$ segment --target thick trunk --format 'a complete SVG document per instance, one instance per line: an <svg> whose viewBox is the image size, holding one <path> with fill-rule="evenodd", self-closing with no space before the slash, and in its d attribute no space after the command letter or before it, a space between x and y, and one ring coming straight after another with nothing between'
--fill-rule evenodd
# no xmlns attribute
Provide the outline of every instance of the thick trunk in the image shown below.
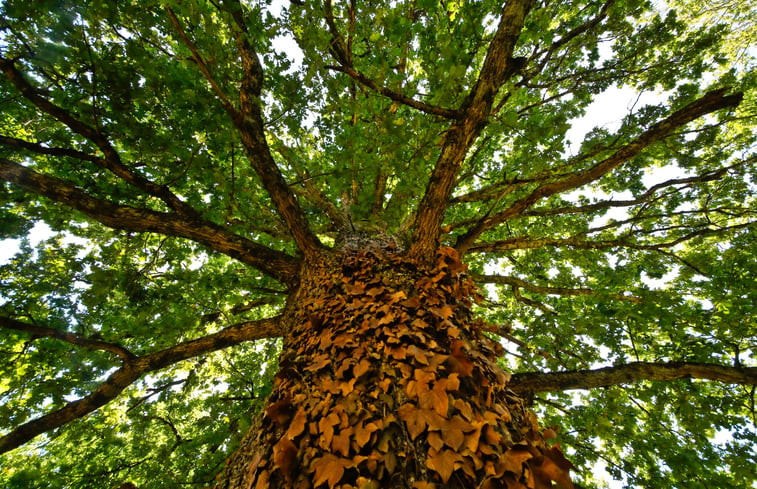
<svg viewBox="0 0 757 489"><path fill-rule="evenodd" d="M309 263L294 305L291 332L286 339L275 386L265 413L229 461L217 484L219 489L282 487L314 488L525 488L571 487L567 472L570 466L557 447L547 447L532 413L526 410L521 399L506 388L509 377L495 362L500 347L483 336L470 310L476 291L452 248L440 249L433 264L422 264L405 257L389 242L348 240L339 253L324 255L316 262Z"/></svg>

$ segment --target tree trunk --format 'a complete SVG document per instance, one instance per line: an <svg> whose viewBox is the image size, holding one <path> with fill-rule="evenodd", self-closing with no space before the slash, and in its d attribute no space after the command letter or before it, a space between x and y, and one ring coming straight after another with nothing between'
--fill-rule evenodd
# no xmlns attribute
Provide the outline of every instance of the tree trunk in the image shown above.
<svg viewBox="0 0 757 489"><path fill-rule="evenodd" d="M267 409L220 474L217 489L284 488L312 489L321 488L538 488L573 487L568 476L570 465L557 446L547 446L533 414L524 407L523 400L506 388L509 377L495 362L501 347L481 334L481 324L472 319L471 308L476 292L454 250L442 247L431 263L421 263L405 257L392 240L348 238L338 253L325 253L306 267L288 319L291 332L285 340L280 366Z"/></svg>

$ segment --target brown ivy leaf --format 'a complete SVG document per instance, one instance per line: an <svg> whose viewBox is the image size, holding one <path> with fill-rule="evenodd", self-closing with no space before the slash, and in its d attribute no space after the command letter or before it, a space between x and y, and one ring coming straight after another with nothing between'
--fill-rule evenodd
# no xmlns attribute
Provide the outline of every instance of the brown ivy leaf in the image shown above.
<svg viewBox="0 0 757 489"><path fill-rule="evenodd" d="M463 460L460 454L453 450L446 449L433 455L431 450L426 461L426 465L429 469L433 470L439 474L443 483L447 483L447 482L456 468L456 464L461 464Z"/></svg>
<svg viewBox="0 0 757 489"><path fill-rule="evenodd" d="M371 362L367 359L363 357L358 364L353 367L353 374L356 379L361 377L363 375L369 370L371 366Z"/></svg>
<svg viewBox="0 0 757 489"><path fill-rule="evenodd" d="M412 441L413 440L424 431L426 424L424 416L421 412L422 410L413 405L408 403L400 407L397 413L400 419L405 422Z"/></svg>
<svg viewBox="0 0 757 489"><path fill-rule="evenodd" d="M319 354L314 357L312 363L303 369L307 371L315 372L322 369L331 363L331 359L328 355L324 354Z"/></svg>
<svg viewBox="0 0 757 489"><path fill-rule="evenodd" d="M297 464L297 448L292 441L285 437L282 437L274 446L273 450L274 452L273 458L275 466L278 467L286 479L291 482L293 473Z"/></svg>
<svg viewBox="0 0 757 489"><path fill-rule="evenodd" d="M396 360L402 360L406 359L407 355L407 352L403 345L395 348L391 348L387 347L387 349L390 349L390 355Z"/></svg>
<svg viewBox="0 0 757 489"><path fill-rule="evenodd" d="M435 389L419 394L419 405L420 407L433 410L441 416L447 416L449 401L446 391Z"/></svg>
<svg viewBox="0 0 757 489"><path fill-rule="evenodd" d="M341 453L345 457L349 457L350 444L352 431L349 427L345 429L341 430L339 434L333 437L331 447L333 452Z"/></svg>
<svg viewBox="0 0 757 489"><path fill-rule="evenodd" d="M352 282L350 283L345 283L344 288L345 292L349 295L361 295L365 292L366 284L359 282Z"/></svg>
<svg viewBox="0 0 757 489"><path fill-rule="evenodd" d="M411 326L416 329L421 329L421 330L425 329L429 326L427 322L419 318L417 318L411 322L410 326Z"/></svg>
<svg viewBox="0 0 757 489"><path fill-rule="evenodd" d="M425 481L417 481L412 485L413 489L436 489L436 484Z"/></svg>
<svg viewBox="0 0 757 489"><path fill-rule="evenodd" d="M407 346L407 353L411 355L418 363L425 366L429 365L428 354L425 350L421 349L414 345Z"/></svg>
<svg viewBox="0 0 757 489"><path fill-rule="evenodd" d="M544 455L549 458L562 469L567 470L574 469L575 467L570 461L565 458L559 443L556 443L553 447L545 451Z"/></svg>
<svg viewBox="0 0 757 489"><path fill-rule="evenodd" d="M334 433L334 426L340 423L339 415L332 411L328 416L321 418L318 422L318 426L321 436L319 444L322 448L327 450L331 444Z"/></svg>
<svg viewBox="0 0 757 489"><path fill-rule="evenodd" d="M431 447L433 447L437 452L441 450L444 446L444 442L439 432L435 431L428 433L427 437L427 441Z"/></svg>
<svg viewBox="0 0 757 489"><path fill-rule="evenodd" d="M394 473L398 465L398 461L396 455L392 452L387 452L383 457L384 465L387 471L390 475Z"/></svg>
<svg viewBox="0 0 757 489"><path fill-rule="evenodd" d="M562 489L573 489L574 487L567 470L562 469L549 458L540 456L529 460L528 465L533 472L537 489L549 489L553 488ZM552 484L553 480L556 484L556 486Z"/></svg>
<svg viewBox="0 0 757 489"><path fill-rule="evenodd" d="M473 432L466 434L463 443L463 447L467 449L472 453L476 453L478 451L479 443L481 432L481 424L475 428Z"/></svg>
<svg viewBox="0 0 757 489"><path fill-rule="evenodd" d="M270 487L269 486L270 473L267 470L263 470L263 471L259 473L257 477L257 481L254 489L262 489Z"/></svg>
<svg viewBox="0 0 757 489"><path fill-rule="evenodd" d="M464 342L460 340L453 340L451 344L451 353L448 358L446 364L451 371L457 373L462 377L470 376L472 374L474 365L472 361L467 357L463 350L464 346Z"/></svg>
<svg viewBox="0 0 757 489"><path fill-rule="evenodd" d="M294 417L287 431L286 436L288 439L293 440L303 432L306 424L307 419L305 411L302 407L300 407Z"/></svg>
<svg viewBox="0 0 757 489"><path fill-rule="evenodd" d="M356 483L356 489L380 489L380 484L378 481L361 476L357 478Z"/></svg>
<svg viewBox="0 0 757 489"><path fill-rule="evenodd" d="M366 296L367 295L374 298L383 293L385 289L383 286L376 286L378 287L373 287L370 289L366 291Z"/></svg>
<svg viewBox="0 0 757 489"><path fill-rule="evenodd" d="M328 483L329 488L333 488L341 479L344 473L344 469L353 465L353 461L343 459L329 453L323 456L312 463L311 470L315 472L313 486L316 487L324 483Z"/></svg>
<svg viewBox="0 0 757 489"><path fill-rule="evenodd" d="M372 422L367 423L364 426L362 422L354 427L355 435L355 441L360 448L366 445L366 444L370 439L372 433L378 430L378 428L376 424Z"/></svg>
<svg viewBox="0 0 757 489"><path fill-rule="evenodd" d="M393 304L394 303L398 302L406 298L407 296L405 292L401 290L395 292L389 295L388 302Z"/></svg>
<svg viewBox="0 0 757 489"><path fill-rule="evenodd" d="M356 378L354 378L346 382L341 383L340 387L341 395L346 396L354 390L354 385L356 381Z"/></svg>
<svg viewBox="0 0 757 489"><path fill-rule="evenodd" d="M470 421L473 419L473 412L470 404L463 400L458 398L453 401L453 406L459 410L461 415L467 420Z"/></svg>
<svg viewBox="0 0 757 489"><path fill-rule="evenodd" d="M459 450L462 445L464 441L464 434L462 430L456 427L448 426L441 430L442 437L446 445L455 450Z"/></svg>
<svg viewBox="0 0 757 489"><path fill-rule="evenodd" d="M514 474L518 477L523 473L523 464L534 456L527 447L522 445L515 445L506 451L500 458L497 464L497 474L500 475L505 472L510 472Z"/></svg>
<svg viewBox="0 0 757 489"><path fill-rule="evenodd" d="M270 419L271 419L277 424L282 426L287 424L292 415L293 407L291 401L291 397L288 396L283 399L272 404L266 409L266 413Z"/></svg>
<svg viewBox="0 0 757 489"><path fill-rule="evenodd" d="M440 307L429 307L428 310L435 316L441 319L445 320L450 318L453 314L453 308L446 304Z"/></svg>

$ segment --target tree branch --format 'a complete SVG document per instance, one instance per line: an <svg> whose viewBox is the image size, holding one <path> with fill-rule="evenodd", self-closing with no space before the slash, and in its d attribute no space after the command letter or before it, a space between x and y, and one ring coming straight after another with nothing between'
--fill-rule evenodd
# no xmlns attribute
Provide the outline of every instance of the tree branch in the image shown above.
<svg viewBox="0 0 757 489"><path fill-rule="evenodd" d="M647 202L661 190L670 187L678 185L691 186L691 184L708 182L718 180L724 176L728 171L743 165L751 161L757 160L757 157L752 157L730 166L696 176L678 179L671 179L653 186L636 198L627 200L614 200L602 201L582 206L571 206L549 209L536 209L524 212L520 216L538 216L582 213L617 207L629 207Z"/></svg>
<svg viewBox="0 0 757 489"><path fill-rule="evenodd" d="M567 238L533 238L524 236L487 243L480 243L470 248L469 252L508 251L519 249L531 249L549 246L563 246L586 249L599 249L621 247L642 250L659 250L672 247L694 238L720 234L748 227L755 223L745 223L716 229L706 228L691 232L666 242L644 244L631 242L626 239L600 240L595 241L580 239L575 237Z"/></svg>
<svg viewBox="0 0 757 489"><path fill-rule="evenodd" d="M43 327L16 320L5 316L0 316L0 328L2 328L29 333L36 337L46 337L53 338L67 342L71 344L92 350L106 351L114 354L126 361L131 360L137 357L125 348L117 344L98 340L93 340L76 334L47 327Z"/></svg>
<svg viewBox="0 0 757 489"><path fill-rule="evenodd" d="M33 143L14 138L3 137L0 143L33 151L44 154L70 156L92 162L98 166L109 171L124 181L147 193L162 200L174 211L190 216L197 216L197 211L181 200L166 187L157 184L134 172L124 165L119 154L103 134L98 130L82 122L68 111L54 104L47 99L25 79L22 73L17 69L13 60L9 60L0 56L0 67L6 77L21 93L28 100L44 112L65 125L70 129L95 144L106 158L95 157L78 151L60 148L52 149Z"/></svg>
<svg viewBox="0 0 757 489"><path fill-rule="evenodd" d="M504 6L496 33L489 47L476 83L461 107L463 117L449 128L443 142L440 154L416 213L414 230L409 251L411 256L431 256L437 247L445 211L457 177L462 167L467 152L486 124L495 98L500 88L519 69L518 62L512 57L515 45L524 24L526 15L533 4L534 0L509 0Z"/></svg>
<svg viewBox="0 0 757 489"><path fill-rule="evenodd" d="M93 219L111 228L139 232L154 232L166 235L190 239L241 261L289 285L296 284L300 264L289 255L263 246L243 237L233 234L226 229L213 223L195 218L117 204L88 195L69 182L56 178L43 175L4 158L0 158L0 180L4 180L78 210Z"/></svg>
<svg viewBox="0 0 757 489"><path fill-rule="evenodd" d="M649 362L635 362L627 364L597 369L562 372L534 372L513 374L509 388L518 393L554 391L561 391L573 389L589 389L645 381L664 381L688 378L711 380L727 383L753 385L757 384L757 367L731 367L705 363L683 362L653 363Z"/></svg>
<svg viewBox="0 0 757 489"><path fill-rule="evenodd" d="M456 248L462 256L470 249L481 234L509 219L522 214L536 202L552 195L574 189L598 179L637 155L646 147L669 136L678 128L702 116L723 108L733 108L741 102L743 96L741 92L726 96L727 87L711 91L675 112L665 119L653 125L633 140L619 149L612 155L587 170L575 173L558 181L542 184L525 197L518 200L502 211L482 219L467 232L458 238Z"/></svg>
<svg viewBox="0 0 757 489"><path fill-rule="evenodd" d="M289 229L296 244L306 258L316 256L323 247L316 235L311 230L300 205L289 187L271 154L270 148L266 140L261 107L261 96L263 80L263 70L257 54L249 40L249 34L244 18L243 7L239 1L233 1L229 7L229 12L235 22L234 35L241 60L244 73L239 91L240 109L236 115L232 115L232 119L239 132L246 155L253 168L260 178L276 209Z"/></svg>
<svg viewBox="0 0 757 489"><path fill-rule="evenodd" d="M194 60L202 74L211 86L213 90L219 98L226 112L233 118L238 117L238 112L208 68L207 64L198 51L194 43L190 40L170 6L165 6L165 9L171 22L178 34L180 39L190 51Z"/></svg>
<svg viewBox="0 0 757 489"><path fill-rule="evenodd" d="M282 316L272 318L240 323L213 334L156 352L128 360L105 381L88 395L78 400L68 403L64 407L28 422L14 429L0 439L0 454L10 451L31 440L38 435L64 425L76 419L83 417L110 402L141 376L147 373L167 367L180 361L238 344L245 341L281 336L285 330L279 322Z"/></svg>
<svg viewBox="0 0 757 489"><path fill-rule="evenodd" d="M380 85L376 82L354 68L350 66L340 65L341 66L327 65L326 68L346 74L366 87L394 101L413 108L425 113L451 119L458 119L461 115L460 111L436 106L422 102Z"/></svg>
<svg viewBox="0 0 757 489"><path fill-rule="evenodd" d="M346 74L367 88L396 102L413 108L425 113L452 119L457 119L462 114L458 111L431 105L414 99L381 85L356 69L353 63L350 41L345 42L336 25L330 0L324 0L324 14L326 22L332 37L331 44L331 53L339 64L338 66L329 65L325 68Z"/></svg>
<svg viewBox="0 0 757 489"><path fill-rule="evenodd" d="M560 287L540 286L511 276L487 275L472 275L472 279L477 282L500 284L521 288L540 294L551 295L576 296L598 296L602 293L589 288L574 288ZM641 298L622 294L606 294L609 298L637 303L642 303Z"/></svg>

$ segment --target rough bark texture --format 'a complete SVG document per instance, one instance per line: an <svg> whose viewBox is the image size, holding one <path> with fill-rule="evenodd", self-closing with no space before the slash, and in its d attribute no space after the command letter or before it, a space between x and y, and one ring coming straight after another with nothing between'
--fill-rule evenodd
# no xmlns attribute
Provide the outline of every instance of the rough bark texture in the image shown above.
<svg viewBox="0 0 757 489"><path fill-rule="evenodd" d="M258 488L432 488L436 487L531 488L572 487L568 474L570 466L558 448L546 446L533 414L526 410L521 399L506 387L510 376L495 363L499 347L481 334L481 325L472 319L470 308L477 293L454 249L444 248L437 253L435 263L428 265L406 258L393 241L362 240L354 237L346 239L339 253L325 253L305 267L305 276L290 308L291 333L286 338L279 371L267 409L220 475L217 489Z"/></svg>

